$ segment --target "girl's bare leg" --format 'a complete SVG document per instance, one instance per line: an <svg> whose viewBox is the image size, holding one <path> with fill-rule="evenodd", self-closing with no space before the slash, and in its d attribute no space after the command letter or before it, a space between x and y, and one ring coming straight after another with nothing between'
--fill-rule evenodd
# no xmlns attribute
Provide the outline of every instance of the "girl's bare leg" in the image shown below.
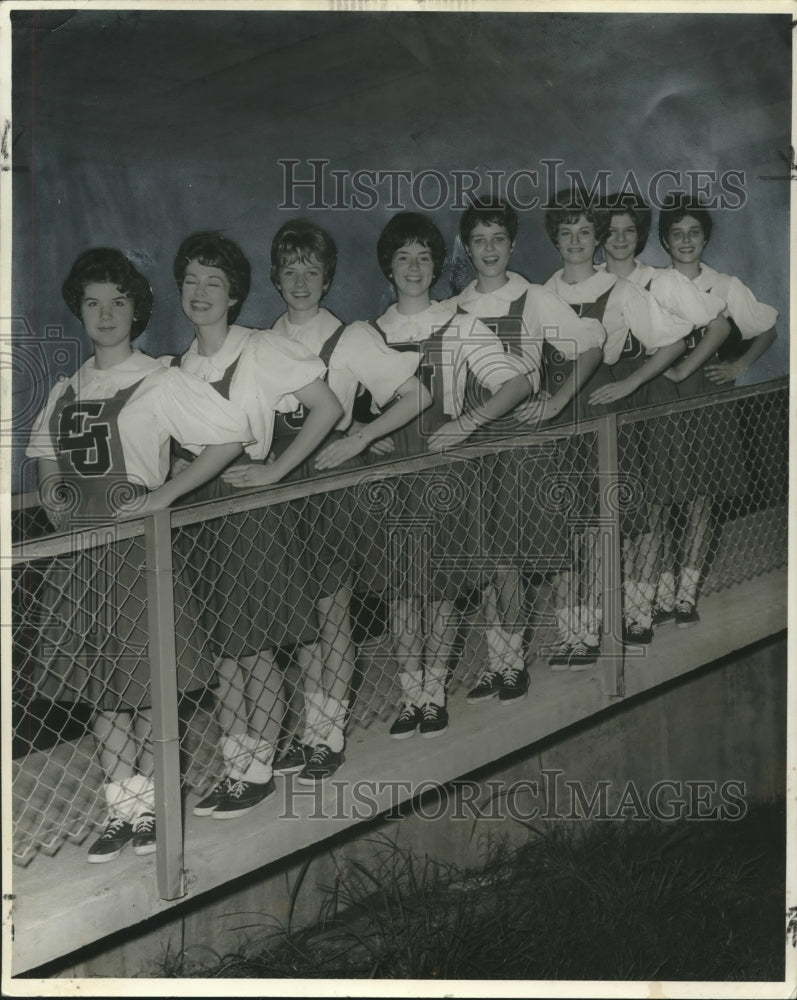
<svg viewBox="0 0 797 1000"><path fill-rule="evenodd" d="M423 625L420 598L397 598L391 601L391 613L395 655L398 663L403 702L421 707L423 694L423 671L422 667L423 647L422 629Z"/></svg>
<svg viewBox="0 0 797 1000"><path fill-rule="evenodd" d="M654 551L653 574L653 581L656 587L655 604L659 610L671 613L675 606L676 594L675 571L675 557L676 539L673 530L673 520L674 514L672 505L660 505L658 509L659 518L657 527L654 528L654 534L658 534L658 548Z"/></svg>
<svg viewBox="0 0 797 1000"><path fill-rule="evenodd" d="M135 714L134 729L138 752L138 772L149 778L153 776L154 762L152 744L152 708L146 708Z"/></svg>
<svg viewBox="0 0 797 1000"><path fill-rule="evenodd" d="M334 596L321 599L318 606L322 624L322 648L324 652L323 684L324 700L322 715L323 728L321 740L337 753L342 753L345 743L345 735L352 677L354 673L356 651L352 636L350 609L352 597L352 578L350 574L348 579Z"/></svg>
<svg viewBox="0 0 797 1000"><path fill-rule="evenodd" d="M106 711L97 711L92 720L92 731L99 750L99 761L107 780L117 783L136 774L137 749L131 711L114 712Z"/></svg>
<svg viewBox="0 0 797 1000"><path fill-rule="evenodd" d="M347 702L355 664L355 647L352 637L352 629L350 615L350 608L352 597L352 581L350 577L333 597L322 599L319 603L319 609L322 615L322 642L325 655L323 688L329 696L339 702Z"/></svg>
<svg viewBox="0 0 797 1000"><path fill-rule="evenodd" d="M578 606L578 596L575 590L577 575L570 569L552 573L551 582L554 608L557 624L557 637L559 645L566 647L573 645L577 628L576 617L576 610Z"/></svg>
<svg viewBox="0 0 797 1000"><path fill-rule="evenodd" d="M324 672L324 646L321 636L318 641L298 647L296 653L298 676L296 683L290 683L286 676L286 683L283 688L287 705L291 708L293 718L298 721L303 715L304 719L303 727L295 730L301 742L311 746L320 741L323 724L322 716L325 696L323 688Z"/></svg>
<svg viewBox="0 0 797 1000"><path fill-rule="evenodd" d="M425 651L425 665L423 687L423 701L441 705L445 705L445 691L449 657L456 634L456 614L453 601L443 599L429 602L428 611L430 619Z"/></svg>
<svg viewBox="0 0 797 1000"><path fill-rule="evenodd" d="M697 589L706 555L706 548L709 536L712 504L712 498L708 496L700 496L691 501L683 537L682 547L680 581L677 597L678 602L686 601L692 604L697 604Z"/></svg>
<svg viewBox="0 0 797 1000"><path fill-rule="evenodd" d="M247 733L255 740L266 740L272 748L277 746L285 710L282 677L272 650L261 650L256 656L243 658L242 663L246 672L244 692L248 721Z"/></svg>
<svg viewBox="0 0 797 1000"><path fill-rule="evenodd" d="M244 695L244 676L241 666L236 660L222 657L217 666L218 686L216 696L216 712L218 724L223 732L228 735L246 735L248 716Z"/></svg>
<svg viewBox="0 0 797 1000"><path fill-rule="evenodd" d="M602 597L602 538L600 529L588 529L584 535L584 552L582 560L583 574L582 578L583 594L583 602L581 608L581 638L589 645L596 645L599 641L599 633L602 617L601 601Z"/></svg>
<svg viewBox="0 0 797 1000"><path fill-rule="evenodd" d="M499 569L497 576L498 610L504 627L517 632L523 607L524 589L522 575L519 569L512 568L508 569Z"/></svg>

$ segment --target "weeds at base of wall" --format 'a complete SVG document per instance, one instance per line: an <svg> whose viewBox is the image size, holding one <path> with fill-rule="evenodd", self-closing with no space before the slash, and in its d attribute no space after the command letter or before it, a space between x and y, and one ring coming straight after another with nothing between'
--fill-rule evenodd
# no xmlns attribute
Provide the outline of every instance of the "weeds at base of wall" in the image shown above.
<svg viewBox="0 0 797 1000"><path fill-rule="evenodd" d="M384 838L375 839L372 863L342 862L333 886L326 886L315 924L249 932L248 942L235 953L218 955L208 946L164 957L160 967L141 974L173 978L246 978L579 979L739 981L778 981L784 977L785 931L785 821L782 807L760 806L739 823L615 823L531 828L528 843L510 851L503 843L491 842L482 867L466 869L419 857ZM295 884L294 901L302 889L306 867Z"/></svg>

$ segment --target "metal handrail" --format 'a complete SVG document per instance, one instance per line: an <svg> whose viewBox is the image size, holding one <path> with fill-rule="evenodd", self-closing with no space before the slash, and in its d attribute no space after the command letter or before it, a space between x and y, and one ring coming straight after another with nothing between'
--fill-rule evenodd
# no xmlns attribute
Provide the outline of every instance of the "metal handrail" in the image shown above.
<svg viewBox="0 0 797 1000"><path fill-rule="evenodd" d="M512 448L541 446L577 435L600 432L603 417L580 420L574 425L505 435L491 440L463 444L443 453L431 453L405 458L370 462L360 469L323 475L302 481L244 490L232 497L169 508L172 527L181 527L217 517L231 515L379 480L391 479L505 451ZM646 420L716 405L739 399L773 393L788 388L789 379L785 377L751 386L719 390L712 395L647 406L615 414L618 427ZM11 563L76 551L91 545L91 529L62 534L53 534L40 539L15 543L11 549ZM114 521L119 541L142 535L144 531L144 518ZM24 499L15 509L38 506L37 493L16 494L17 501Z"/></svg>
<svg viewBox="0 0 797 1000"><path fill-rule="evenodd" d="M617 505L607 501L615 492L620 469L618 450L618 426L750 397L778 393L788 388L788 378L769 383L719 392L714 396L641 408L632 412L605 415L570 427L514 435L457 447L449 452L371 464L361 469L323 476L313 480L244 492L231 498L162 511L142 517L112 522L114 541L144 536L146 547L147 598L152 700L158 842L157 874L159 895L166 900L185 895L182 826L172 561L173 529L223 516L295 500L332 490L344 489L475 459L519 447L534 448L576 435L595 434L600 511L598 525L602 552L602 596L606 643L606 665L611 668L610 694L624 697L625 652L621 640L621 600L620 517ZM11 556L12 564L61 555L107 544L108 525L14 544Z"/></svg>

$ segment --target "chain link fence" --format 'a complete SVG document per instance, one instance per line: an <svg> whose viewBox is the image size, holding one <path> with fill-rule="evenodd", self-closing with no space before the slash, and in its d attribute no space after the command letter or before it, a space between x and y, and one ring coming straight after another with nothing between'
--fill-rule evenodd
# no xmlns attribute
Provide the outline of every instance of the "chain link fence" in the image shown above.
<svg viewBox="0 0 797 1000"><path fill-rule="evenodd" d="M402 701L403 636L417 636L428 651L425 666L452 693L475 684L486 659L484 625L497 606L505 627L522 630L527 664L555 652L564 620L607 633L611 617L604 614L607 571L599 534L609 525L623 543L615 580L622 585L624 618L651 611L696 568L695 594L711 594L783 566L786 560L788 424L786 380L533 434L475 440L451 455L425 455L253 493L221 491L214 498L163 513L171 536L171 572L155 571L148 518L54 535L35 502L18 502L13 513L12 589L13 857L22 866L70 841L81 843L102 827L105 815L104 783L115 768L151 771L152 714L161 691L176 688L180 779L183 793L205 794L225 772L224 737L232 731L253 733L277 755L309 729L309 711L332 711L314 700L315 689L338 689L347 733L388 724ZM153 620L174 636L173 671L154 681ZM607 471L599 442L600 421L616 421L616 465ZM169 599L153 615L149 602L166 588ZM431 649L443 614L445 641Z"/></svg>
<svg viewBox="0 0 797 1000"><path fill-rule="evenodd" d="M701 401L685 400L670 406L651 407L618 418L619 474L636 483L638 521L625 535L628 545L623 571L626 606L652 599L653 607L670 607L681 595L698 604L700 596L718 592L785 564L787 543L788 468L788 393L785 386L718 393Z"/></svg>

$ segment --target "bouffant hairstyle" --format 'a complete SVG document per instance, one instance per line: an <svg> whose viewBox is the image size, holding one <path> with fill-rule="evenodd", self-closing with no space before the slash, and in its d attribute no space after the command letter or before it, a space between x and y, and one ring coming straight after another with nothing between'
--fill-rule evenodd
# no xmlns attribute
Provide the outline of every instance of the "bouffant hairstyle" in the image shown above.
<svg viewBox="0 0 797 1000"><path fill-rule="evenodd" d="M604 208L599 204L590 202L572 189L556 194L552 204L545 210L545 228L550 239L556 247L558 230L561 225L575 225L582 216L594 225L596 238L598 245L602 245L608 232L609 218Z"/></svg>
<svg viewBox="0 0 797 1000"><path fill-rule="evenodd" d="M85 251L78 256L62 286L62 295L69 309L77 318L81 320L81 306L86 286L93 283L111 283L133 301L134 313L131 329L131 339L136 337L145 330L150 320L153 303L153 293L148 281L135 267L122 251L112 248L94 248Z"/></svg>
<svg viewBox="0 0 797 1000"><path fill-rule="evenodd" d="M182 287L189 261L195 260L207 267L216 267L224 272L229 282L230 287L229 294L234 301L228 309L228 322L232 324L238 316L250 289L251 281L251 269L248 259L237 244L217 231L201 231L186 237L180 245L174 260L173 269L178 288Z"/></svg>
<svg viewBox="0 0 797 1000"><path fill-rule="evenodd" d="M427 248L432 253L433 267L433 283L438 280L442 272L446 254L445 242L440 232L431 220L421 213L411 212L397 213L386 225L379 236L377 244L377 255L380 268L390 281L392 260L394 255L400 248L416 242Z"/></svg>
<svg viewBox="0 0 797 1000"><path fill-rule="evenodd" d="M271 248L271 281L278 288L278 272L280 268L299 261L309 263L315 260L322 266L325 292L330 285L335 274L337 259L337 250L334 240L326 230L306 219L298 219L285 222L273 237Z"/></svg>
<svg viewBox="0 0 797 1000"><path fill-rule="evenodd" d="M659 239L662 246L665 250L669 250L669 234L672 227L688 216L693 217L701 226L706 244L710 239L712 228L712 223L710 215L706 208L695 199L683 192L676 192L667 196L667 204L663 204L659 216L658 225Z"/></svg>
<svg viewBox="0 0 797 1000"><path fill-rule="evenodd" d="M652 215L650 207L639 197L631 193L611 196L607 199L604 207L608 217L607 234L613 217L621 215L627 215L632 219L637 230L637 240L635 250L635 255L640 254L646 245L650 230Z"/></svg>

